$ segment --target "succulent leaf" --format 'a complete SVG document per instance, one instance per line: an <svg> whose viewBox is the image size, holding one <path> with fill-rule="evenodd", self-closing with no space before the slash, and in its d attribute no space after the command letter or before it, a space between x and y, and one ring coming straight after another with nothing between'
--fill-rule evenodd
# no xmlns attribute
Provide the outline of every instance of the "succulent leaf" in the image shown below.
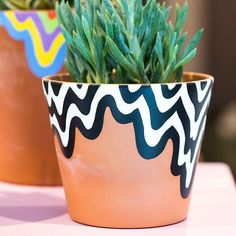
<svg viewBox="0 0 236 236"><path fill-rule="evenodd" d="M188 5L187 1L183 6L177 4L175 9L176 17L172 24L170 20L171 6L168 6L164 3L159 3L155 0L147 0L145 4L140 0L87 0L85 4L83 0L75 0L75 10L72 10L70 6L63 0L56 7L58 17L66 43L68 52L66 62L67 67L69 72L75 81L91 83L162 83L181 82L183 75L183 69L184 65L194 58L197 52L196 48L203 34L203 30L198 31L187 45L187 33L182 31L187 18L188 10Z"/></svg>

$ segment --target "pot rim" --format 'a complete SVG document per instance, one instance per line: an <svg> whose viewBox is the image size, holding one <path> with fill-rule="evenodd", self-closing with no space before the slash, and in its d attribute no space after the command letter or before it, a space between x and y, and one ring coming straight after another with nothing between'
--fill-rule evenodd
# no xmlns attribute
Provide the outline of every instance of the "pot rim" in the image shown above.
<svg viewBox="0 0 236 236"><path fill-rule="evenodd" d="M187 71L182 74L190 80L188 80L180 82L164 83L160 83L140 84L115 84L107 83L109 84L101 83L82 83L71 81L64 81L63 78L68 78L70 77L69 73L59 73L55 75L49 75L42 78L42 82L51 82L61 84L71 84L84 85L86 84L92 86L98 86L102 85L107 86L114 86L112 85L119 86L145 86L160 85L187 84L193 84L197 82L202 82L212 80L210 81L214 82L214 77L211 75L203 73L193 72L189 72Z"/></svg>

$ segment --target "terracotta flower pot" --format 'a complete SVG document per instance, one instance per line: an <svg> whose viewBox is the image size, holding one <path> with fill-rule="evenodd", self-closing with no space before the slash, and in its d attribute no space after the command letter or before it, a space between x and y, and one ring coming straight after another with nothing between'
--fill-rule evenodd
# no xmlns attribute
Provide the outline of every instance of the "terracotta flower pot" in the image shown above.
<svg viewBox="0 0 236 236"><path fill-rule="evenodd" d="M213 78L207 75L186 73L185 78L186 82L173 84L131 85L113 85L105 84L99 85L71 83L69 77L64 75L45 78L43 82L44 91L49 108L51 124L55 135L55 144L70 216L74 220L81 223L96 226L122 228L136 228L160 226L174 223L184 220L187 216L191 192L191 188L205 128L207 111L210 101L213 82Z"/></svg>
<svg viewBox="0 0 236 236"><path fill-rule="evenodd" d="M2 11L0 14L0 36L1 40L0 47L0 70L1 74L0 85L0 148L0 180L23 184L50 185L56 185L61 184L59 169L56 159L56 154L53 145L53 138L51 134L47 111L41 85L41 77L50 74L59 72L62 69L65 56L65 49L64 40L58 26L56 16L54 11Z"/></svg>

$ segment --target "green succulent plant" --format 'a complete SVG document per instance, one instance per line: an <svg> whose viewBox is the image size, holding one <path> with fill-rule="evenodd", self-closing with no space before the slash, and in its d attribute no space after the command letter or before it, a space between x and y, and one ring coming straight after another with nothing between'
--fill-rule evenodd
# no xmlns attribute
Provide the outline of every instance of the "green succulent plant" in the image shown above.
<svg viewBox="0 0 236 236"><path fill-rule="evenodd" d="M33 9L31 10L40 9L54 9L55 7L56 0L0 0L0 9L3 10L28 10ZM69 1L70 3L71 5L73 1Z"/></svg>
<svg viewBox="0 0 236 236"><path fill-rule="evenodd" d="M56 5L56 9L62 32L66 41L67 49L66 66L72 78L77 82L90 83L160 83L181 82L183 75L183 66L191 60L196 55L197 51L196 47L203 33L202 29L196 33L187 45L187 32L183 32L183 28L188 14L188 3L186 2L182 7L177 3L175 9L176 16L173 24L170 20L171 6L168 6L164 3L159 3L154 0L149 0L144 3L140 0L87 0L85 5L81 0L75 0L75 10L72 11L71 7L63 0L61 3Z"/></svg>

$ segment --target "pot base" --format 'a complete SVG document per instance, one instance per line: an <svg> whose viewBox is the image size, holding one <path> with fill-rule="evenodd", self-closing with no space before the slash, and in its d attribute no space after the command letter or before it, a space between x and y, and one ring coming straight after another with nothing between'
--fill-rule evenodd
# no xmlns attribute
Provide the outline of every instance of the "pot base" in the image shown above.
<svg viewBox="0 0 236 236"><path fill-rule="evenodd" d="M89 140L84 138L78 130L76 132L76 140L74 152L71 159L66 159L61 151L57 138L55 138L56 148L66 196L69 213L72 220L84 224L98 227L115 228L144 228L161 226L173 224L184 220L187 216L190 197L185 199L181 197L180 188L180 178L172 175L170 171L172 152L173 154L173 142L169 140L165 148L158 158L149 161L142 159L136 149L133 129L132 125L122 125L117 123L108 109L106 112L104 126L101 134L96 140ZM119 139L119 145L114 141L117 137L121 137L121 133L127 139Z"/></svg>
<svg viewBox="0 0 236 236"><path fill-rule="evenodd" d="M164 224L158 224L158 221L156 224L152 225L148 223L147 224L137 225L130 225L128 226L127 224L123 225L117 224L110 225L104 224L105 225L101 224L91 223L84 223L78 220L74 219L71 218L71 220L75 222L86 226L93 227L101 228L114 229L147 229L170 226L173 225L178 224L186 220L187 218L186 216L185 218L177 221Z"/></svg>

